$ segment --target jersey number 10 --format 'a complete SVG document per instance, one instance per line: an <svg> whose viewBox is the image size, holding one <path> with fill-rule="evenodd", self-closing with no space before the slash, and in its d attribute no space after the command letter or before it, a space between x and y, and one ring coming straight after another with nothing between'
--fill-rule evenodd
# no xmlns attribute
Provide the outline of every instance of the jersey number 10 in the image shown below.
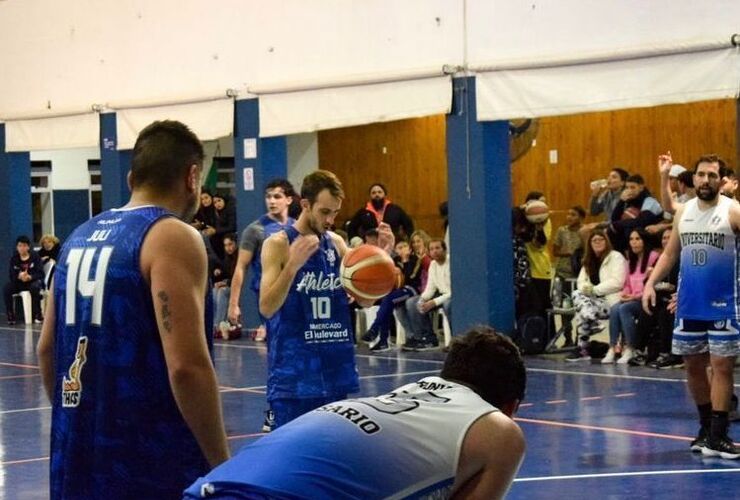
<svg viewBox="0 0 740 500"><path fill-rule="evenodd" d="M71 248L66 260L67 268L65 325L74 325L76 320L76 292L78 291L83 298L92 298L91 324L98 326L101 325L105 280L110 257L113 251L113 246L101 247L94 278L90 279L90 270L98 248Z"/></svg>

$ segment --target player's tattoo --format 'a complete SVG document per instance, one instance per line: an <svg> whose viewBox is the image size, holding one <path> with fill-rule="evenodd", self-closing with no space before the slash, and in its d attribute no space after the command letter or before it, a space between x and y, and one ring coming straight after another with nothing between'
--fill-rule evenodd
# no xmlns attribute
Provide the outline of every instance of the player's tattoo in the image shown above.
<svg viewBox="0 0 740 500"><path fill-rule="evenodd" d="M172 327L170 319L171 314L169 308L169 297L166 292L160 291L157 295L162 303L161 308L162 324L166 331L169 332L171 331Z"/></svg>

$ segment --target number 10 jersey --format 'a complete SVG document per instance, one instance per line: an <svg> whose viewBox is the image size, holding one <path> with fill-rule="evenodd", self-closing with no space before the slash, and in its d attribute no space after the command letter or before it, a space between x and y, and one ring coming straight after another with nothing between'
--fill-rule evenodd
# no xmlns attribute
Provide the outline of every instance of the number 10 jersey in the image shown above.
<svg viewBox="0 0 740 500"><path fill-rule="evenodd" d="M685 204L681 219L678 223L678 228L681 247L677 317L683 319L715 321L719 320L738 319L739 280L738 247L739 241L729 221L729 211L734 201L720 194L718 202L715 206L705 210L699 210L698 198L694 198Z"/></svg>
<svg viewBox="0 0 740 500"><path fill-rule="evenodd" d="M96 497L165 498L176 497L196 477L208 470L207 462L181 415L172 394L149 286L140 271L140 250L147 233L156 222L173 215L160 207L147 206L106 211L77 228L63 245L54 278L55 324L55 382L51 437L51 498L91 498Z"/></svg>

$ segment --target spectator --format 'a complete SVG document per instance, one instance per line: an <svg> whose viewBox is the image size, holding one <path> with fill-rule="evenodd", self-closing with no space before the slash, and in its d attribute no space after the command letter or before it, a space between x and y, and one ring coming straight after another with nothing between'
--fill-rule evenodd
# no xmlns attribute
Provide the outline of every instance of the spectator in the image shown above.
<svg viewBox="0 0 740 500"><path fill-rule="evenodd" d="M369 229L377 228L382 221L389 224L397 240L407 238L414 230L413 222L403 209L398 205L390 201L387 197L387 190L383 184L375 183L369 188L370 199L363 208L357 211L347 225L347 231L351 241L353 237L358 236L362 238Z"/></svg>
<svg viewBox="0 0 740 500"><path fill-rule="evenodd" d="M410 241L412 252L421 260L421 282L420 289L425 290L428 278L428 271L432 261L429 255L429 246L431 238L427 232L421 229L415 231L412 235Z"/></svg>
<svg viewBox="0 0 740 500"><path fill-rule="evenodd" d="M32 315L34 323L41 323L43 319L40 305L41 291L44 287L43 282L43 264L38 254L31 249L29 237L22 235L16 239L16 250L9 261L9 281L4 288L4 298L8 325L14 325L16 321L13 306L13 295L22 291L29 291L32 299Z"/></svg>
<svg viewBox="0 0 740 500"><path fill-rule="evenodd" d="M213 205L213 198L211 192L205 188L203 188L200 197L200 205L191 223L191 225L201 232L205 236L211 237L215 233L216 219L215 209Z"/></svg>
<svg viewBox="0 0 740 500"><path fill-rule="evenodd" d="M220 259L224 259L224 247L223 240L225 235L236 232L236 209L231 198L223 194L215 194L213 197L213 203L216 219L214 231L211 237L211 244L214 251Z"/></svg>
<svg viewBox="0 0 740 500"><path fill-rule="evenodd" d="M439 213L443 220L444 239L448 249L448 254L450 249L449 232L449 212L448 201L445 201L439 204Z"/></svg>
<svg viewBox="0 0 740 500"><path fill-rule="evenodd" d="M617 167L611 170L605 181L595 181L591 183L590 215L595 216L603 214L607 224L611 219L611 215L615 207L620 200L621 194L625 187L625 183L630 174L625 170Z"/></svg>
<svg viewBox="0 0 740 500"><path fill-rule="evenodd" d="M224 236L224 248L225 252L224 259L214 271L213 277L214 285L212 291L215 308L213 323L214 338L221 338L230 339L240 337L240 328L233 328L228 319L228 309L231 292L231 282L237 262L237 237L235 233L230 233Z"/></svg>
<svg viewBox="0 0 740 500"><path fill-rule="evenodd" d="M617 364L626 364L636 355L635 350L637 343L637 327L636 322L642 309L641 302L645 279L657 261L660 253L652 251L644 230L636 229L630 233L629 242L629 249L627 253L626 278L619 302L613 305L609 314L610 349L600 363L605 364L615 363L620 333L622 334L624 345Z"/></svg>
<svg viewBox="0 0 740 500"><path fill-rule="evenodd" d="M720 173L721 177L720 193L723 195L734 199L738 188L738 180L733 169L729 167L725 164L723 165Z"/></svg>
<svg viewBox="0 0 740 500"><path fill-rule="evenodd" d="M679 192L679 183L678 179L681 174L687 171L687 169L681 165L675 164L669 169L669 184L671 191L676 194Z"/></svg>
<svg viewBox="0 0 740 500"><path fill-rule="evenodd" d="M395 308L403 309L406 301L410 298L418 295L421 291L421 260L411 249L409 243L403 240L396 243L395 248L396 255L394 262L403 277L403 286L393 290L381 300L378 312L374 321L363 337L363 341L367 341L372 352L382 352L390 349L388 341L393 320L393 312Z"/></svg>
<svg viewBox="0 0 740 500"><path fill-rule="evenodd" d="M638 341L641 348L646 348L647 365L653 368L660 369L683 366L682 358L671 353L672 338L675 319L674 313L668 309L668 305L675 293L677 287L679 268L680 264L676 263L665 279L655 285L657 295L655 307L650 315L643 310L638 321ZM668 242L672 231L670 228L663 232L661 240L661 254ZM657 358L653 359L649 342L653 336L657 337L654 343L657 351Z"/></svg>
<svg viewBox="0 0 740 500"><path fill-rule="evenodd" d="M581 348L570 355L566 360L570 361L589 360L590 358L584 348L583 341L604 328L599 321L609 317L609 308L619 301L625 278L625 259L620 253L613 250L605 231L599 229L592 231L588 238L582 267L579 273L577 281L577 289L573 294L573 299L576 310L576 315L575 319L578 324L578 332L581 337Z"/></svg>
<svg viewBox="0 0 740 500"><path fill-rule="evenodd" d="M369 245L378 246L378 240L379 234L377 228L373 228L366 231L364 235L364 243Z"/></svg>
<svg viewBox="0 0 740 500"><path fill-rule="evenodd" d="M524 304L521 302L527 288L531 281L531 273L524 240L524 235L528 231L529 223L526 218L524 209L520 207L512 208L513 250L514 287L515 299L516 318L519 319L523 313L523 308Z"/></svg>
<svg viewBox="0 0 740 500"><path fill-rule="evenodd" d="M558 259L556 263L555 274L563 279L576 278L578 270L574 266L578 263L574 258L577 254L582 253L583 241L580 235L580 230L585 214L585 210L579 206L574 206L569 209L566 218L566 225L558 228L553 245L553 253Z"/></svg>
<svg viewBox="0 0 740 500"><path fill-rule="evenodd" d="M404 305L410 321L410 328L404 349L418 351L430 350L438 347L438 342L433 330L430 315L431 311L442 306L449 320L451 316L451 287L449 262L446 245L443 239L431 239L429 246L429 254L432 260L429 270L428 280L423 292L419 296L408 299Z"/></svg>
<svg viewBox="0 0 740 500"><path fill-rule="evenodd" d="M551 306L550 288L553 271L547 245L552 235L552 226L549 218L544 222L533 224L528 222L526 228L522 235L527 253L529 263L531 279L529 285L524 291L520 301L522 314L534 314L546 319L546 312ZM528 203L535 201L545 202L545 196L535 191L528 194L526 198ZM550 331L554 331L554 322L551 322ZM524 208L525 214L527 205L525 204Z"/></svg>
<svg viewBox="0 0 740 500"><path fill-rule="evenodd" d="M639 175L632 175L627 180L621 199L614 209L608 234L614 249L620 252L626 251L628 247L627 241L632 230L639 228L645 228L650 225L661 222L663 210L660 204L645 187L644 179Z"/></svg>
<svg viewBox="0 0 740 500"><path fill-rule="evenodd" d="M47 234L42 236L40 243L40 247L38 254L41 259L43 264L45 264L50 261L56 263L60 249L60 240L52 234Z"/></svg>
<svg viewBox="0 0 740 500"><path fill-rule="evenodd" d="M678 194L677 201L680 203L685 203L696 196L693 181L693 173L687 170L678 175L677 181L678 189Z"/></svg>

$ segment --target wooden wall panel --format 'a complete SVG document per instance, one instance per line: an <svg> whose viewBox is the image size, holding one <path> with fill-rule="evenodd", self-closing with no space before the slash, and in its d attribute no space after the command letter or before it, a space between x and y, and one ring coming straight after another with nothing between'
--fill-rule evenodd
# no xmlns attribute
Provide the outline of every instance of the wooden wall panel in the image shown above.
<svg viewBox="0 0 740 500"><path fill-rule="evenodd" d="M658 153L671 150L675 162L690 168L701 153L714 152L726 159L733 167L737 153L737 113L735 100L721 100L696 103L585 114L541 119L536 145L513 165L513 199L520 204L529 191L544 191L552 210L554 228L563 223L564 214L568 207L579 204L587 208L590 180L605 177L613 166L620 166L632 173L639 173L645 178L648 188L657 193L658 179L656 160ZM549 163L549 150L558 150L558 163L553 165Z"/></svg>
<svg viewBox="0 0 740 500"><path fill-rule="evenodd" d="M346 196L338 221L342 222L352 216L356 210L367 202L369 185L379 181L387 187L389 198L401 206L413 219L417 228L425 229L433 236L443 235L438 209L439 203L447 199L447 167L445 147L445 115L428 117L323 131L318 133L320 167L335 172L344 185Z"/></svg>
<svg viewBox="0 0 740 500"><path fill-rule="evenodd" d="M701 153L717 152L734 167L738 152L737 104L734 99L547 118L541 119L536 145L513 165L513 201L522 204L527 192L535 190L544 192L552 209L554 227L562 225L567 207L579 204L587 208L590 181L605 177L613 166L621 166L630 172L643 175L649 188L655 192L658 184L656 157L660 153L670 149L676 162L690 167ZM343 221L366 202L368 186L377 180L387 185L390 198L402 205L418 225L434 235L441 235L441 221L437 212L438 204L447 198L447 174L445 144L445 116L429 117L319 132L319 165L338 174L348 195L338 220ZM549 164L549 150L558 150L558 164Z"/></svg>

